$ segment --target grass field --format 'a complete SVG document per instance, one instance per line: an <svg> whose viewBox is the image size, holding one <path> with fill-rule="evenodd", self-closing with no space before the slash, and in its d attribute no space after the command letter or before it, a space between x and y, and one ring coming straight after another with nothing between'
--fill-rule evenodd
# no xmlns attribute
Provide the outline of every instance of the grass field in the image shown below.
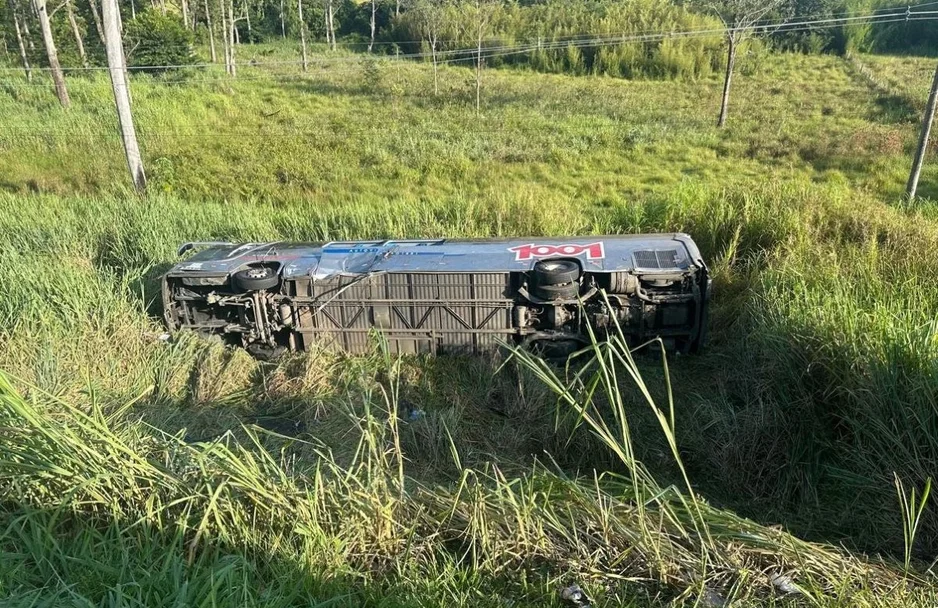
<svg viewBox="0 0 938 608"><path fill-rule="evenodd" d="M481 116L473 108L470 71L444 69L441 95L434 98L428 66L340 57L301 73L285 67L244 68L235 82L215 70L178 77L135 76L132 94L152 191L145 200L129 193L106 80L99 75L70 79L74 108L62 113L48 87L5 75L0 83L0 306L0 480L0 597L8 605L427 606L557 605L557 588L576 580L604 605L714 605L718 596L740 605L933 606L938 600L933 561L938 553L938 513L929 499L913 539L904 534L899 492L920 495L938 468L938 290L932 269L938 248L938 169L929 163L915 206L902 200L922 94L928 87L927 61L886 57L843 58L755 53L743 56L728 129L715 129L720 81L629 81L498 70L486 72ZM239 240L622 233L659 230L692 233L713 267L716 285L711 347L702 356L670 360L667 375L656 357L639 356L633 370L648 384L651 403L633 386L601 375L602 396L593 402L531 361L404 360L375 355L349 359L317 351L271 365L191 338L162 342L154 282L184 240L216 238ZM615 437L596 432L599 416L608 419ZM669 421L666 377L674 390L674 419ZM286 53L258 46L258 61Z"/></svg>

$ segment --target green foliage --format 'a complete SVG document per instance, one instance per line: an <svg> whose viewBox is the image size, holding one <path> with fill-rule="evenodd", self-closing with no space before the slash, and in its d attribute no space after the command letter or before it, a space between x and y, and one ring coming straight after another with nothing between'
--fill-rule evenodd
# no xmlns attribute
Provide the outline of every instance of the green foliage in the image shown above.
<svg viewBox="0 0 938 608"><path fill-rule="evenodd" d="M127 20L124 24L124 41L128 64L133 67L151 67L157 72L171 70L161 66L182 66L196 62L196 58L193 47L193 33L184 26L180 17L170 14L165 15L153 8L149 8L138 14L136 19Z"/></svg>
<svg viewBox="0 0 938 608"><path fill-rule="evenodd" d="M617 45L601 44L600 37L625 36L653 31L661 32L718 27L718 23L709 17L693 13L667 0L547 0L531 4L505 3L495 12L483 47L487 49L521 46L531 50L487 59L487 65L518 65L529 66L539 71L579 74L601 74L632 77L700 78L708 75L722 63L721 39L689 39ZM447 16L442 48L450 51L474 46L475 24L471 3L441 7ZM394 21L388 39L397 41L410 52L419 51L419 44L406 42L427 38L420 11L405 12L399 21ZM471 56L449 56L449 60L472 62Z"/></svg>

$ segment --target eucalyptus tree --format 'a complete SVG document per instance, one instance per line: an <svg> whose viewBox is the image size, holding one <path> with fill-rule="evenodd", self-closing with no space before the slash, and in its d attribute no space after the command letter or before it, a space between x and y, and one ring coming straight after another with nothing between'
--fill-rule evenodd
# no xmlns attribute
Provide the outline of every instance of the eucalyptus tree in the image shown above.
<svg viewBox="0 0 938 608"><path fill-rule="evenodd" d="M717 126L722 127L726 124L732 83L738 51L741 44L758 30L763 19L774 14L784 14L793 7L793 0L720 0L716 2L709 2L702 5L720 18L724 26L724 35L727 47L727 58L721 107Z"/></svg>
<svg viewBox="0 0 938 608"><path fill-rule="evenodd" d="M67 109L70 105L70 100L65 81L64 72L61 67L51 25L50 17L45 0L35 0L35 6L40 24L40 29L49 65L49 69L52 76L55 88L56 94L62 106Z"/></svg>

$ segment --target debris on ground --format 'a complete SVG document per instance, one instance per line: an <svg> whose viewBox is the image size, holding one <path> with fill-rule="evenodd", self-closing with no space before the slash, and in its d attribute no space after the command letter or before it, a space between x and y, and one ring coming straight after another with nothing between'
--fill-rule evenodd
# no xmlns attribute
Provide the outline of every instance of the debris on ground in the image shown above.
<svg viewBox="0 0 938 608"><path fill-rule="evenodd" d="M706 587L700 596L697 605L703 608L723 608L728 605L727 600L719 593Z"/></svg>
<svg viewBox="0 0 938 608"><path fill-rule="evenodd" d="M591 600L578 584L573 584L560 590L561 599L570 605L579 608L588 608L592 606Z"/></svg>
<svg viewBox="0 0 938 608"><path fill-rule="evenodd" d="M401 412L400 417L407 422L418 422L426 417L426 412L411 402L405 399L401 399L399 403L399 411Z"/></svg>
<svg viewBox="0 0 938 608"><path fill-rule="evenodd" d="M792 580L790 577L783 574L776 574L769 577L769 579L774 588L780 593L784 595L795 594L801 592L797 585Z"/></svg>

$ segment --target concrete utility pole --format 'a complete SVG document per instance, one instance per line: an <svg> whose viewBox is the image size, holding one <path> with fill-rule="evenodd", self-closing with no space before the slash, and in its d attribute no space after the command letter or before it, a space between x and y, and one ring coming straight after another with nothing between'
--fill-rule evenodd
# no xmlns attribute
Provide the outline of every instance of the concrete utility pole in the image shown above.
<svg viewBox="0 0 938 608"><path fill-rule="evenodd" d="M117 0L102 0L102 16L104 24L107 59L126 157L132 180L137 191L142 193L146 187L146 178L138 145L132 117L126 67L119 28Z"/></svg>
<svg viewBox="0 0 938 608"><path fill-rule="evenodd" d="M63 71L59 62L48 13L45 0L35 0L35 7L38 14L42 36L48 59L51 73L54 83L57 97L64 108L70 107L70 100L66 86Z"/></svg>
<svg viewBox="0 0 938 608"><path fill-rule="evenodd" d="M933 123L938 105L938 68L936 68L935 74L928 103L923 121L919 144L916 153L907 187L907 193L911 201L915 198L919 181L927 150Z"/></svg>

